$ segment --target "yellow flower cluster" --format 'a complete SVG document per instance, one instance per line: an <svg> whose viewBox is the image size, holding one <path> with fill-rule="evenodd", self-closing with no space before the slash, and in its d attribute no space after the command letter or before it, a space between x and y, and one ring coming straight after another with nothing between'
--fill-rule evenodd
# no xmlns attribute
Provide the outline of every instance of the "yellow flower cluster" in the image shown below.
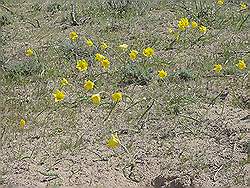
<svg viewBox="0 0 250 188"><path fill-rule="evenodd" d="M95 60L100 63L103 68L104 69L108 69L110 65L110 63L109 59L105 56L99 53L95 53ZM88 67L88 62L84 59L79 59L76 64L76 68L81 72L87 71ZM56 90L53 94L56 103L57 102L64 100L65 96L65 95L64 91L60 90ZM100 105L102 98L100 93L95 94L91 95L90 99L94 105ZM122 101L123 97L123 96L122 92L116 92L111 95L112 102L118 103ZM95 85L94 81L88 80L87 79L84 83L83 87L86 91L90 91L94 89ZM155 52L153 48L149 47L143 49L143 54L144 56L149 58L153 56ZM206 27L202 25L198 26L200 25L196 22L194 21L191 22L192 29L199 28L200 32L205 33L206 33ZM189 22L187 18L182 18L179 22L179 26L182 31L185 27L185 29L189 26ZM236 65L235 63L236 67L240 70L243 70L247 68L246 62L242 59L241 60L240 59ZM128 55L131 60L134 61L137 59L139 52L136 50L131 50L129 54ZM166 78L168 75L167 71L163 69L162 69L157 72L158 78L162 79ZM219 73L223 70L223 68L222 64L215 64L213 70L214 72ZM61 87L65 86L70 85L68 80L66 78L62 78L60 82ZM106 50L108 47L107 43L101 42L100 47L101 50ZM115 137L114 135L110 140L110 144L108 145L112 145L112 143L119 143ZM128 45L127 44L123 44L118 47L122 49L122 50L126 50L128 49ZM33 52L33 50L29 48L26 52L27 56L32 56ZM91 47L94 43L89 39L86 40L87 45ZM25 125L25 121L20 121L20 125L21 127ZM71 37L72 42L73 41L72 36L77 36L73 33L70 34ZM173 32L172 30L169 32Z"/></svg>
<svg viewBox="0 0 250 188"><path fill-rule="evenodd" d="M154 49L150 47L146 47L148 48L143 49L143 55L146 57L152 57L154 54ZM134 61L136 60L139 53L137 50L131 50L129 54L130 59L133 61ZM128 49L128 45L127 44L124 44L117 46L124 51Z"/></svg>
<svg viewBox="0 0 250 188"><path fill-rule="evenodd" d="M220 6L222 6L224 4L224 0L217 0L217 4Z"/></svg>
<svg viewBox="0 0 250 188"><path fill-rule="evenodd" d="M241 71L246 69L247 67L247 66L244 60L242 59L237 61L239 62L238 63L234 65L240 70L241 70ZM215 63L214 68L213 70L217 73L220 73L223 69L222 65L220 64L216 64Z"/></svg>
<svg viewBox="0 0 250 188"><path fill-rule="evenodd" d="M240 5L240 9L241 11L246 10L248 9L248 5L244 2L241 2Z"/></svg>
<svg viewBox="0 0 250 188"><path fill-rule="evenodd" d="M207 27L203 25L199 25L196 21L192 20L194 21L191 21L191 24L188 19L189 18L184 17L182 18L178 21L178 29L181 31L185 31L187 30L189 26L193 29L194 29L198 28L201 33L206 33L207 31ZM169 28L168 31L171 34L176 34L176 39L178 39L179 35L177 35L175 31L171 28Z"/></svg>
<svg viewBox="0 0 250 188"><path fill-rule="evenodd" d="M82 74L87 78L84 82L82 86L88 95L88 100L92 102L95 106L101 105L102 101L104 97L101 92L99 93L94 91L98 88L98 82L93 78L95 75L91 73L85 73L88 69L92 69L94 63L98 62L104 70L102 73L109 73L108 69L110 68L111 62L109 58L109 54L107 49L113 49L108 44L104 42L100 42L98 46L96 42L89 38L83 38L84 46L87 47L87 51L90 51L95 54L91 58L85 57L86 59L78 58L74 64L74 68L78 70ZM175 30L172 28L168 28L168 32L175 35L177 40L179 40L181 34L185 33L190 28L193 32L196 28L197 32L199 32L203 34L207 33L207 28L204 23L193 20L190 20L186 17L182 17L178 22ZM148 62L155 54L155 49L151 47L147 47L143 48L140 52L126 44L122 44L115 47L122 52L120 56L125 55L125 58L129 59L134 62L139 59L139 60L145 58ZM66 89L70 82L65 78L61 78L60 83L61 89L56 90L52 93L55 102L59 102L65 100L65 93L62 89ZM110 93L110 101L112 101L112 105L115 106L126 98L126 95L117 89L115 92ZM115 149L121 145L121 142L116 132L106 141L106 146L111 149ZM160 68L155 72L155 76L163 82L169 76L168 71ZM68 37L72 43L71 44L75 46L77 41L80 40L76 31L70 32ZM245 70L247 66L246 62L241 58L235 65L240 71ZM211 72L220 73L223 71L223 64L217 63L211 68ZM32 57L35 51L31 48L27 48L24 53L28 57ZM26 125L26 120L22 118L19 122L20 129L24 129ZM247 10L247 4L242 2L240 5L240 10ZM217 5L222 6L226 2L223 0L216 0ZM92 62L94 59L96 62Z"/></svg>
<svg viewBox="0 0 250 188"><path fill-rule="evenodd" d="M117 92L113 93L111 97L114 102L117 103L121 101L122 101L122 95L124 95L120 92ZM99 105L101 102L101 98L100 94L94 94L91 96L91 100L94 105Z"/></svg>
<svg viewBox="0 0 250 188"><path fill-rule="evenodd" d="M95 60L99 62L100 62L100 63L103 68L104 69L108 69L110 65L110 62L107 57L104 56L98 53L97 53L95 57Z"/></svg>
<svg viewBox="0 0 250 188"><path fill-rule="evenodd" d="M178 22L178 27L181 31L185 31L188 27L189 26L189 22L188 18L184 17L185 18L181 18Z"/></svg>
<svg viewBox="0 0 250 188"><path fill-rule="evenodd" d="M95 53L95 60L101 64L101 65L104 69L108 69L110 65L110 63L109 59L105 56L99 53ZM81 72L87 71L89 65L86 59L81 59L76 62L76 68ZM58 102L64 100L65 96L65 95L64 91L60 90L56 90L53 94L55 102ZM120 92L114 92L111 96L112 101L116 103L118 103L122 101L123 97L123 93L119 91ZM95 94L91 95L90 99L94 105L100 105L102 98L100 93ZM94 89L95 88L95 84L94 82L90 80L86 80L84 83L83 87L86 91L90 91ZM153 56L155 52L153 48L149 47L143 49L143 54L144 56L149 58ZM137 59L139 52L136 50L131 50L129 54L128 53L129 57L133 62ZM166 71L162 70L158 71L158 73L159 79L164 79L168 75ZM66 78L62 78L60 82L60 86L63 87L69 85L70 85L68 80ZM71 31L70 35L70 39L75 42L76 41L78 37L77 33ZM110 140L108 146L109 144L112 149L112 145L118 141L114 135ZM101 42L100 47L101 50L106 50L108 47L107 43ZM89 48L95 44L89 39L84 40ZM128 45L127 44L123 44L118 47L122 49L122 50L126 50L128 49Z"/></svg>

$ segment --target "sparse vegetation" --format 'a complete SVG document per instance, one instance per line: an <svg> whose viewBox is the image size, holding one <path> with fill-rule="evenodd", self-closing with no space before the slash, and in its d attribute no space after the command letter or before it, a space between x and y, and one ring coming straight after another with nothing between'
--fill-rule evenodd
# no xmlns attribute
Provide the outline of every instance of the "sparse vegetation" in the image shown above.
<svg viewBox="0 0 250 188"><path fill-rule="evenodd" d="M0 0L0 108L1 116L0 127L0 185L39 186L66 186L79 185L89 187L144 187L249 186L249 85L248 81L250 52L249 43L249 8L246 2L227 0L184 0L180 1L162 0L93 0L52 1L26 0L22 1Z"/></svg>

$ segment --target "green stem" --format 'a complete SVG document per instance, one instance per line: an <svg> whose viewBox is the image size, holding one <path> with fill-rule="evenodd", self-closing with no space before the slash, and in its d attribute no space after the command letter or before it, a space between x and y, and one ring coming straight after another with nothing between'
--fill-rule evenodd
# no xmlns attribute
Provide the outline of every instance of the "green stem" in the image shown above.
<svg viewBox="0 0 250 188"><path fill-rule="evenodd" d="M118 103L114 103L111 109L108 114L108 116L104 119L103 123L105 123L108 119L110 116L112 112L115 108Z"/></svg>

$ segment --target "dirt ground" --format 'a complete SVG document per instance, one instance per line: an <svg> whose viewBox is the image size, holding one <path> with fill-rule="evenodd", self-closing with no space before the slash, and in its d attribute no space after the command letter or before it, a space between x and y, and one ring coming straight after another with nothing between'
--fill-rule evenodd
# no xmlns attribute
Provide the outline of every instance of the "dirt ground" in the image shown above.
<svg viewBox="0 0 250 188"><path fill-rule="evenodd" d="M143 128L140 132L135 132L124 126L122 118L116 122L118 127L125 127L121 130L120 137L121 141L127 145L133 145L128 150L135 151L128 154L121 149L113 153L106 149L104 144L101 148L95 139L102 131L99 126L94 123L93 118L87 114L82 114L79 118L79 124L71 132L66 133L58 128L58 133L52 134L48 137L42 135L51 133L53 124L48 126L48 130L40 131L35 129L20 140L17 133L16 140L3 146L1 151L1 168L3 173L1 183L9 187L22 186L34 187L57 186L62 185L67 186L92 187L191 187L232 186L236 184L246 185L249 180L249 165L243 164L247 159L248 142L246 138L249 136L249 119L243 120L249 112L239 109L225 108L222 116L216 114L221 111L221 107L217 106L206 110L207 116L203 119L196 121L184 118L162 119L149 119L144 123ZM52 142L58 142L59 139L63 142L79 143L72 149L61 152L61 147L65 147L68 143L62 143L60 147L56 147ZM21 144L23 154L20 159L15 159L15 152ZM205 109L198 112L202 114ZM63 126L68 126L66 122Z"/></svg>
<svg viewBox="0 0 250 188"><path fill-rule="evenodd" d="M129 17L125 19L99 16L96 12L84 12L85 4L77 8L85 17L80 14L79 21L86 19L85 23L78 26L71 26L67 16L72 9L67 10L59 7L70 7L70 3L65 1L57 6L57 1L4 1L0 2L1 15L10 16L10 23L0 27L1 40L0 55L0 161L0 187L112 187L192 188L197 187L250 187L250 132L248 72L229 77L235 78L227 82L220 77L210 78L210 72L199 80L170 79L166 85L154 80L146 85L135 83L122 86L118 88L129 96L119 103L108 119L104 121L109 111L109 106L102 106L95 108L87 103L73 103L77 96L72 91L83 89L75 87L82 82L77 80L84 77L71 73L73 86L66 91L71 94L63 105L54 105L51 94L57 83L57 79L68 71L60 72L61 64L65 59L56 57L62 53L57 53L61 43L71 30L75 30L82 34L89 33L95 37L100 36L115 43L128 42L138 46L146 44L151 40L159 39L158 44L160 49L156 53L158 61L178 62L168 70L174 71L184 67L190 69L198 67L205 67L204 63L218 61L222 52L227 56L231 48L224 50L220 50L228 44L245 50L241 54L249 55L249 44L249 33L245 30L238 33L225 27L218 38L204 47L198 45L191 48L178 51L174 49L170 50L160 42L167 40L165 36L168 24L177 17L166 5L162 4L156 6L159 1L151 1L154 4L142 5L147 14L141 16ZM40 59L49 68L45 69L48 73L37 74L29 72L19 80L14 77L10 79L7 75L12 75L12 65L28 61L23 52L29 45L41 52ZM122 146L114 151L106 147L106 141L109 137L111 131L118 133ZM27 129L20 130L18 126L19 121L22 116L27 118ZM106 93L112 87L108 84L101 87ZM229 92L224 99L219 93L225 90ZM129 103L129 97L141 102L142 103ZM151 38L147 37L155 32L159 32ZM214 29L210 32L214 34L218 30ZM229 90L228 82L233 85ZM241 96L237 101L234 96ZM234 48L232 54L237 54ZM201 70L199 75L205 71ZM206 86L212 84L211 88Z"/></svg>

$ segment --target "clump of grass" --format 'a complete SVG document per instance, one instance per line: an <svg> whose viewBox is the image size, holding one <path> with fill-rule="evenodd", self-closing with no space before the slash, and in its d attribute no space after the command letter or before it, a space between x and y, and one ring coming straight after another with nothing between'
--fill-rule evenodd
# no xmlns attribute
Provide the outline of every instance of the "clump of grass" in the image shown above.
<svg viewBox="0 0 250 188"><path fill-rule="evenodd" d="M9 80L21 80L22 78L26 78L32 76L41 74L43 70L43 66L42 65L38 63L22 62L20 63L14 64L4 65L3 70L4 68L4 76Z"/></svg>
<svg viewBox="0 0 250 188"><path fill-rule="evenodd" d="M11 13L3 13L5 14L0 14L0 28L4 26L9 25L13 22L13 17Z"/></svg>
<svg viewBox="0 0 250 188"><path fill-rule="evenodd" d="M57 13L57 12L61 11L62 7L60 3L54 2L56 3L49 4L47 7L47 11L53 14Z"/></svg>
<svg viewBox="0 0 250 188"><path fill-rule="evenodd" d="M131 84L142 85L148 85L150 81L152 78L152 71L151 73L150 69L146 69L137 64L132 64L131 62L131 64L124 67L123 66L122 73L122 78L120 82L120 84L126 86Z"/></svg>

